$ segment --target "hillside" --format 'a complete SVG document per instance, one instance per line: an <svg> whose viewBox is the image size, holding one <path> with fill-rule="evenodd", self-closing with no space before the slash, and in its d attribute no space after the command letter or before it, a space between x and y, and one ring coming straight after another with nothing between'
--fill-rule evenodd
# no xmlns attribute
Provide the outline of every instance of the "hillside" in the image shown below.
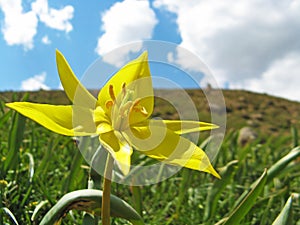
<svg viewBox="0 0 300 225"><path fill-rule="evenodd" d="M300 130L300 102L295 102L284 99L271 96L264 94L259 94L251 92L238 90L224 90L223 93L225 99L227 116L227 131L233 130L237 130L245 126L251 127L262 137L284 135L290 134L290 128L293 126ZM69 104L69 101L63 91L42 91L30 92L29 95L29 101L42 103L63 104ZM210 109L207 103L205 96L201 90L187 90L187 91L198 110L200 121L210 121ZM157 98L155 104L153 116L168 119L177 119L178 115L174 107L162 99ZM9 102L13 99L20 100L25 93L23 92L0 92L0 101ZM168 96L177 95L176 90L156 90L156 96ZM210 90L211 94L213 94L214 90Z"/></svg>

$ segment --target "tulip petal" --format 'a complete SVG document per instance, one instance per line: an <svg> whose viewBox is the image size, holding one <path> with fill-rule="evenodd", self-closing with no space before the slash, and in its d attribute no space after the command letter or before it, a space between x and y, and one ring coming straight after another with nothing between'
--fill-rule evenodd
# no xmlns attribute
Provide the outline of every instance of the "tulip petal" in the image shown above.
<svg viewBox="0 0 300 225"><path fill-rule="evenodd" d="M158 160L164 163L174 165L185 167L196 170L210 173L216 177L220 178L219 174L215 170L211 164L209 159L203 150L187 139L182 137L170 130L166 128L161 126L156 126L154 123L149 126L131 127L131 129L124 132L126 138L131 145L142 153L150 157Z"/></svg>
<svg viewBox="0 0 300 225"><path fill-rule="evenodd" d="M102 108L103 107L98 106L94 111L94 121L96 125L97 129L97 134L106 133L112 131L113 129L111 125L111 122L109 118L105 112Z"/></svg>
<svg viewBox="0 0 300 225"><path fill-rule="evenodd" d="M123 86L125 84L127 91L132 90L132 95L130 101L140 100L139 105L145 108L147 115L143 115L142 113L134 113L134 118L129 119L132 123L136 123L142 121L146 119L152 114L154 102L153 96L153 92L152 81L149 67L147 59L147 52L143 52L137 59L133 60L127 64L116 73L111 78L104 86L99 93L98 98L98 103L102 108L106 110L106 105L107 101L114 100L111 95L112 90L117 101L121 101L124 95ZM110 115L109 110L106 114Z"/></svg>
<svg viewBox="0 0 300 225"><path fill-rule="evenodd" d="M116 161L118 166L124 175L126 175L129 173L131 162L131 156L133 151L131 146L125 141L116 136L114 132L113 131L101 134L100 135L100 141L103 146L108 150Z"/></svg>
<svg viewBox="0 0 300 225"><path fill-rule="evenodd" d="M67 61L60 51L56 50L56 59L57 67L61 82L66 94L70 100L74 104L87 107L90 108L95 108L96 102L97 102L96 98L92 96L90 92L86 90L86 89L77 78L73 72Z"/></svg>
<svg viewBox="0 0 300 225"><path fill-rule="evenodd" d="M166 125L167 128L173 131L177 134L184 134L193 132L197 132L201 131L210 130L218 128L218 126L210 123L196 121L180 120L162 120L163 124ZM156 120L152 120L150 121L155 123L153 124L161 125L161 122Z"/></svg>
<svg viewBox="0 0 300 225"><path fill-rule="evenodd" d="M70 106L58 106L45 104L41 104L25 102L16 102L12 103L7 103L6 106L33 120L43 126L52 131L63 135L72 136L83 136L95 134L95 126L93 122L92 111L81 108L76 107L76 111L81 113L80 122L79 119L75 123L73 116L74 111L74 107ZM80 126L76 126L75 124L80 124ZM81 124L81 121L85 122Z"/></svg>

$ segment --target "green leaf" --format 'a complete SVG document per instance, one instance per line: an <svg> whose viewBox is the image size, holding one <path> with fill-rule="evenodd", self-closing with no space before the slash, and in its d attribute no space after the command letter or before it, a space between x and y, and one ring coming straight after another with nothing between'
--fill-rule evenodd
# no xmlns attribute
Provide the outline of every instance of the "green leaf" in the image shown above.
<svg viewBox="0 0 300 225"><path fill-rule="evenodd" d="M43 200L45 201L42 201L37 205L36 206L31 217L31 221L33 221L37 218L36 217L40 210L41 209L47 204L48 204L48 200Z"/></svg>
<svg viewBox="0 0 300 225"><path fill-rule="evenodd" d="M0 127L2 127L8 120L11 116L12 114L12 110L9 111L2 116L0 118Z"/></svg>
<svg viewBox="0 0 300 225"><path fill-rule="evenodd" d="M96 214L100 215L101 210L102 196L102 191L98 190L90 189L84 189L68 193L61 198L48 212L44 217L40 224L41 225L48 225L59 224L64 215L70 210L78 210ZM129 221L135 225L140 225L144 224L139 214L127 203L121 199L111 194L111 216L116 217L123 218Z"/></svg>
<svg viewBox="0 0 300 225"><path fill-rule="evenodd" d="M7 171L11 169L15 169L17 166L19 162L19 156L18 152L22 142L25 128L25 124L26 118L20 114L16 112L13 115L12 124L11 128L9 132L8 147L8 154L5 161L4 162L4 171Z"/></svg>
<svg viewBox="0 0 300 225"><path fill-rule="evenodd" d="M98 219L93 216L92 214L86 213L85 213L83 217L83 220L82 225L97 225L98 223Z"/></svg>
<svg viewBox="0 0 300 225"><path fill-rule="evenodd" d="M293 200L299 195L294 193L295 194L291 194L291 195L287 201L284 207L280 213L272 224L273 225L292 225L293 221Z"/></svg>
<svg viewBox="0 0 300 225"><path fill-rule="evenodd" d="M14 215L8 208L4 207L0 209L1 210L2 210L9 216L11 220L15 225L19 225Z"/></svg>
<svg viewBox="0 0 300 225"><path fill-rule="evenodd" d="M300 156L300 147L295 147L297 148L292 149L287 155L283 157L279 160L271 167L269 168L267 178L267 183L271 181L274 177L278 176L289 163L295 159Z"/></svg>
<svg viewBox="0 0 300 225"><path fill-rule="evenodd" d="M82 163L83 165L84 159L81 152L78 150L77 150L73 158L71 166L69 171L70 171L67 177L64 182L64 185L62 185L62 189L63 193L66 193L70 191L76 190L76 186L78 190L79 181L80 182L82 182L84 177L84 172L81 167Z"/></svg>
<svg viewBox="0 0 300 225"><path fill-rule="evenodd" d="M251 189L243 200L234 210L229 216L224 225L235 225L240 224L240 222L245 216L249 211L255 203L257 198L263 189L266 182L267 176L267 170L266 168L264 172L262 175L254 184Z"/></svg>
<svg viewBox="0 0 300 225"><path fill-rule="evenodd" d="M294 126L291 127L292 139L292 147L297 147L299 144L299 140L298 131L296 127Z"/></svg>
<svg viewBox="0 0 300 225"><path fill-rule="evenodd" d="M29 181L31 184L32 180L32 179L34 175L34 159L32 154L30 153L25 153L25 154L29 159L29 168L28 166L29 172Z"/></svg>
<svg viewBox="0 0 300 225"><path fill-rule="evenodd" d="M272 166L268 169L266 184L273 180L276 177L285 173L287 171L285 170L290 164L291 166L291 162L300 156L300 147L295 147L297 148L292 149L287 155L283 157L279 160ZM247 191L245 191L236 202L235 206L239 204L245 197L247 195ZM252 187L254 184L251 185L251 186Z"/></svg>
<svg viewBox="0 0 300 225"><path fill-rule="evenodd" d="M219 169L220 174L222 178L223 179L216 179L214 183L210 188L208 191L208 195L207 195L205 211L204 215L204 219L205 221L212 217L215 213L220 196L222 192L226 187L232 180L232 177L234 173L236 167L239 161L235 160L230 162L223 168Z"/></svg>
<svg viewBox="0 0 300 225"><path fill-rule="evenodd" d="M142 194L141 187L139 186L131 186L132 198L134 203L134 207L137 212L141 215L142 214L143 206Z"/></svg>

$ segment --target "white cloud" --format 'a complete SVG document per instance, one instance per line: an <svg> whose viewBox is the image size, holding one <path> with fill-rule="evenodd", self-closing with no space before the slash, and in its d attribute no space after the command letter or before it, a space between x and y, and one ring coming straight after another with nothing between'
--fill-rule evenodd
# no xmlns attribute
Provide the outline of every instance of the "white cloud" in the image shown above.
<svg viewBox="0 0 300 225"><path fill-rule="evenodd" d="M74 10L72 6L68 5L63 8L59 10L48 7L48 0L37 0L31 4L31 10L24 12L22 5L22 0L0 0L0 8L4 14L4 21L2 27L2 31L4 38L8 45L22 45L26 51L34 47L34 38L37 33L38 21L43 23L50 28L62 31L69 32L73 29L72 25L70 21L73 17Z"/></svg>
<svg viewBox="0 0 300 225"><path fill-rule="evenodd" d="M45 90L49 90L50 88L45 84L46 76L46 72L42 72L41 74L35 75L34 76L27 79L23 81L22 80L21 86L21 90L29 91L33 91L42 89Z"/></svg>
<svg viewBox="0 0 300 225"><path fill-rule="evenodd" d="M51 44L51 41L47 35L46 35L42 38L41 42L42 40L42 44L43 43L47 45Z"/></svg>
<svg viewBox="0 0 300 225"><path fill-rule="evenodd" d="M254 0L243 0L239 1L229 0L223 1L213 0L209 1L199 0L179 1L181 0L155 0L154 6L158 8L170 11L177 14L177 19L178 29L182 39L180 46L184 47L196 53L211 69L215 77L222 86L229 82L249 90L248 84L244 81L253 80L264 80L264 76L274 70L277 61L283 60L288 55L290 59L300 53L300 0L277 1L269 0L264 1ZM197 65L184 56L179 50L177 56L173 56L173 61L175 61L183 66L193 69L197 69ZM298 70L298 67L286 68L286 73L295 74L292 70ZM289 84L287 79L283 79L286 75L282 75L282 85ZM293 78L293 80L300 86L300 79ZM295 51L298 54L290 54ZM263 90L267 91L264 86Z"/></svg>
<svg viewBox="0 0 300 225"><path fill-rule="evenodd" d="M290 53L282 58L273 62L265 72L260 77L256 78L251 78L246 80L242 83L238 82L232 82L231 88L242 88L247 87L247 89L258 92L266 92L276 96L279 96L298 101L300 100L299 78L300 76L300 53Z"/></svg>
<svg viewBox="0 0 300 225"><path fill-rule="evenodd" d="M45 23L45 25L51 28L67 32L69 32L73 29L72 25L70 21L73 17L74 9L72 6L68 5L63 8L59 10L51 8L49 8L48 4L48 0L36 0L36 1L32 3L32 11L36 13L38 15L41 22Z"/></svg>
<svg viewBox="0 0 300 225"><path fill-rule="evenodd" d="M0 7L4 14L4 21L2 31L4 38L8 45L23 45L26 50L33 48L33 39L37 32L38 20L35 13L31 11L24 13L21 3L21 0L0 0Z"/></svg>
<svg viewBox="0 0 300 225"><path fill-rule="evenodd" d="M136 45L135 49L131 49L124 47L119 55L113 54L105 55L114 49L130 42L136 41L140 41L144 39L148 39L152 37L152 33L155 26L157 22L154 11L150 7L150 3L146 0L141 1L131 0L125 0L122 2L118 2L114 4L111 8L102 14L102 23L103 21L102 29L104 33L98 40L96 51L99 55L104 56L105 61L118 66L126 61L126 57L130 50L136 52L140 50L143 44Z"/></svg>

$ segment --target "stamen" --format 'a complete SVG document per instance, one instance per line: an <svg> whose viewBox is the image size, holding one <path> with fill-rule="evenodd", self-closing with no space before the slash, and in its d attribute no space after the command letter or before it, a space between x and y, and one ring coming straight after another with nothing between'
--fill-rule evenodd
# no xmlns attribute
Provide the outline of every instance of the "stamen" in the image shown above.
<svg viewBox="0 0 300 225"><path fill-rule="evenodd" d="M139 98L135 100L132 106L133 108L139 105L139 104L141 100L141 98L140 100Z"/></svg>
<svg viewBox="0 0 300 225"><path fill-rule="evenodd" d="M130 112L134 111L135 112L140 112L142 115L147 116L148 116L148 112L147 112L146 108L140 105L139 104L141 100L142 99L136 99L132 106L131 105Z"/></svg>
<svg viewBox="0 0 300 225"><path fill-rule="evenodd" d="M144 108L146 107L141 107L143 108L139 111L145 116L148 116L148 113L146 109Z"/></svg>
<svg viewBox="0 0 300 225"><path fill-rule="evenodd" d="M129 101L123 105L120 109L120 114L122 118L125 118L128 114L128 109L130 109L132 105L132 101Z"/></svg>
<svg viewBox="0 0 300 225"><path fill-rule="evenodd" d="M110 85L109 88L109 94L112 100L115 101L116 99L113 88L113 85Z"/></svg>
<svg viewBox="0 0 300 225"><path fill-rule="evenodd" d="M107 109L110 109L113 105L114 104L112 100L111 102L110 100L106 102L105 105Z"/></svg>
<svg viewBox="0 0 300 225"><path fill-rule="evenodd" d="M125 81L122 85L122 89L123 97L127 96L126 95L126 84Z"/></svg>

